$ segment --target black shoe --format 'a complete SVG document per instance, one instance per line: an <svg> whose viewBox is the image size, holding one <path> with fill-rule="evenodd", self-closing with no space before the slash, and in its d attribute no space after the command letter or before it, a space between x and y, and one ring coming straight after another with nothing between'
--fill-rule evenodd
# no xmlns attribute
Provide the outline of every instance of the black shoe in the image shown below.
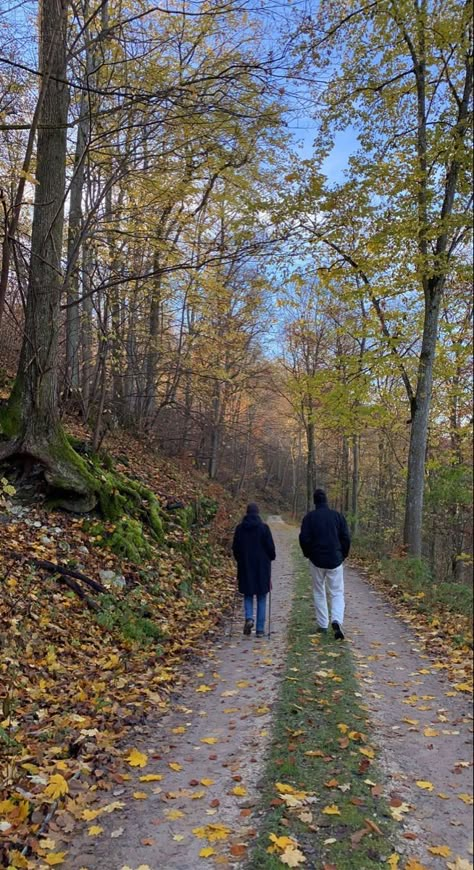
<svg viewBox="0 0 474 870"><path fill-rule="evenodd" d="M345 636L343 632L342 628L338 622L333 620L331 624L333 629L335 639L339 640L343 640Z"/></svg>
<svg viewBox="0 0 474 870"><path fill-rule="evenodd" d="M317 627L317 632L323 634L327 634L328 630L327 628L320 626Z"/></svg>
<svg viewBox="0 0 474 870"><path fill-rule="evenodd" d="M245 622L243 630L243 634L249 636L251 633L254 624L252 619L246 619Z"/></svg>
<svg viewBox="0 0 474 870"><path fill-rule="evenodd" d="M256 633L256 637L259 638L265 637L264 636L264 631L257 631Z"/></svg>

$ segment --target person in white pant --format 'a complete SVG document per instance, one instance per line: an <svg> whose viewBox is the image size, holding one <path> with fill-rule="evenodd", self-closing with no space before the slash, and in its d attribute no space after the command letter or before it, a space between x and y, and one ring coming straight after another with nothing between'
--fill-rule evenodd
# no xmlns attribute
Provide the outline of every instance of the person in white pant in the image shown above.
<svg viewBox="0 0 474 870"><path fill-rule="evenodd" d="M310 561L310 570L312 581L317 626L320 631L327 632L329 625L329 615L327 597L328 591L330 601L331 623L336 639L344 639L343 625L345 608L343 563L350 550L350 533L344 516L328 506L326 493L321 489L316 489L314 493L315 509L307 513L302 522L299 541L303 553Z"/></svg>

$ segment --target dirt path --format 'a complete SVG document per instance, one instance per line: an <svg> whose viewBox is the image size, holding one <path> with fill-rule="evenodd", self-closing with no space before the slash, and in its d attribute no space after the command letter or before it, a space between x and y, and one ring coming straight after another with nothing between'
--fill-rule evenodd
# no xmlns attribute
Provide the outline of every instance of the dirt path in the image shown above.
<svg viewBox="0 0 474 870"><path fill-rule="evenodd" d="M183 870L206 865L199 853L204 847L215 849L211 862L242 866L245 850L255 836L253 810L258 798L258 785L262 770L262 760L270 734L271 709L277 694L286 648L286 624L292 596L291 547L297 532L275 517L271 523L278 555L274 571L271 639L243 638L241 615L236 616L232 638L226 637L208 650L208 658L193 676L174 710L154 725L148 725L128 743L148 756L146 768L132 771L132 780L105 795L91 795L91 808L116 800L124 801L124 808L90 822L103 828L102 833L84 834L68 845L67 870L135 870L143 865L152 870ZM425 656L413 630L406 626L380 594L376 593L354 570L346 570L347 603L346 635L358 662L358 676L372 719L388 784L387 795L391 803L409 805L399 825L401 844L411 856L418 855L424 867L446 868L446 860L428 853L427 847L446 845L452 850L451 861L457 856L469 861L472 835L471 806L458 796L472 794L471 740L472 733L469 698L453 693L438 664ZM225 839L208 842L193 831L208 825L224 825L231 831ZM150 774L162 776L160 781L140 782L139 776ZM430 792L417 787L416 780L433 784Z"/></svg>
<svg viewBox="0 0 474 870"><path fill-rule="evenodd" d="M442 672L446 663L433 661L423 653L423 646L413 629L406 626L383 596L372 589L356 571L348 569L346 573L347 611L346 630L358 663L358 676L367 701L388 782L387 795L395 804L401 801L409 806L409 811L402 813L401 834L410 855L418 854L422 864L431 868L446 868L446 860L427 851L428 847L449 846L452 851L451 862L458 856L472 863L472 805L472 780L472 706L470 696L454 692ZM422 789L415 784L417 780L432 785Z"/></svg>
<svg viewBox="0 0 474 870"><path fill-rule="evenodd" d="M242 636L243 615L239 612L234 620L233 635L209 649L208 658L194 675L175 709L154 727L148 726L129 744L149 756L146 768L133 772L132 781L108 794L107 801L123 801L124 808L90 822L104 829L101 834L90 836L86 832L69 846L68 858L62 866L70 870L118 870L146 865L153 870L187 870L205 862L198 855L203 848L212 847L217 855L231 856L231 848L248 844L254 835L252 809L258 798L258 783L262 770L262 759L270 734L271 707L276 697L286 652L286 626L291 604L292 588L290 551L296 532L276 517L270 520L277 551L277 559L273 570L272 637L259 640ZM232 832L227 839L210 843L194 834L192 830L210 824L226 825ZM146 783L139 781L139 775L160 774L163 780ZM107 803L101 794L91 808ZM133 797L134 793L146 794L146 799ZM180 765L178 770L170 769L170 763Z"/></svg>

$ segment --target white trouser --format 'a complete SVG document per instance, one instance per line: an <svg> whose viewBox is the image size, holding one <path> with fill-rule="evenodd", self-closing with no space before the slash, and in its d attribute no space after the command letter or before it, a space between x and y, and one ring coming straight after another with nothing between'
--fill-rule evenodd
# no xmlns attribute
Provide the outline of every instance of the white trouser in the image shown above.
<svg viewBox="0 0 474 870"><path fill-rule="evenodd" d="M322 628L327 628L329 624L328 603L327 605L326 588L329 593L330 600L331 622L336 621L342 625L344 618L344 588L343 565L337 567L332 569L326 569L317 567L310 562L310 570L313 586L313 593L317 625Z"/></svg>

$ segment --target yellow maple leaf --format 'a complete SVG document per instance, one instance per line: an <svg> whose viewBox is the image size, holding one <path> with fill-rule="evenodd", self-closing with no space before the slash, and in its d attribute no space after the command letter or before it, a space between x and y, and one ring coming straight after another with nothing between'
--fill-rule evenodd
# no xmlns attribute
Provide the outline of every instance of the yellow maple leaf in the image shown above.
<svg viewBox="0 0 474 870"><path fill-rule="evenodd" d="M302 852L297 848L290 846L288 846L285 850L279 857L281 862L286 865L290 867L297 867L302 864L306 862L306 858Z"/></svg>
<svg viewBox="0 0 474 870"><path fill-rule="evenodd" d="M215 782L214 780L205 778L200 780L200 783L206 787L208 787L214 784Z"/></svg>
<svg viewBox="0 0 474 870"><path fill-rule="evenodd" d="M237 796L244 796L247 794L247 790L245 786L237 785L232 789L232 793Z"/></svg>
<svg viewBox="0 0 474 870"><path fill-rule="evenodd" d="M394 870L397 868L399 863L400 857L397 853L393 853L387 860L386 863Z"/></svg>
<svg viewBox="0 0 474 870"><path fill-rule="evenodd" d="M325 807L322 811L323 814L332 815L341 815L340 811L337 805L333 804Z"/></svg>
<svg viewBox="0 0 474 870"><path fill-rule="evenodd" d="M191 829L192 831L198 838L206 839L210 842L226 839L232 830L228 827L218 823L211 823L201 827Z"/></svg>
<svg viewBox="0 0 474 870"><path fill-rule="evenodd" d="M279 793L284 794L293 794L296 790L294 787L288 784L277 782L276 784L275 782L275 787Z"/></svg>
<svg viewBox="0 0 474 870"><path fill-rule="evenodd" d="M473 865L469 860L461 858L460 856L456 856L455 862L448 862L447 865L448 870L473 870Z"/></svg>
<svg viewBox="0 0 474 870"><path fill-rule="evenodd" d="M176 727L171 729L172 733L175 734L182 734L186 732L186 726L178 726Z"/></svg>
<svg viewBox="0 0 474 870"><path fill-rule="evenodd" d="M85 808L82 813L82 819L86 821L92 821L99 817L104 811L100 808L94 810Z"/></svg>
<svg viewBox="0 0 474 870"><path fill-rule="evenodd" d="M427 851L434 855L438 855L442 857L450 857L452 853L450 847L441 845L441 846L428 847Z"/></svg>
<svg viewBox="0 0 474 870"><path fill-rule="evenodd" d="M148 794L145 792L139 791L137 791L133 793L133 798L137 800L145 800L148 798Z"/></svg>
<svg viewBox="0 0 474 870"><path fill-rule="evenodd" d="M184 768L179 763L175 762L169 762L168 765L171 770L178 772L182 770Z"/></svg>
<svg viewBox="0 0 474 870"><path fill-rule="evenodd" d="M100 826L98 825L94 825L89 827L88 831L88 835L91 836L96 836L102 833L104 829Z"/></svg>
<svg viewBox="0 0 474 870"><path fill-rule="evenodd" d="M373 748L371 747L359 747L359 752L370 759L373 759L375 756L375 752Z"/></svg>
<svg viewBox="0 0 474 870"><path fill-rule="evenodd" d="M16 850L12 850L9 854L9 865L8 870L28 870L29 863L26 857L22 855L20 851Z"/></svg>
<svg viewBox="0 0 474 870"><path fill-rule="evenodd" d="M459 692L464 692L469 693L472 691L472 687L469 683L465 682L463 683L459 683L454 685L454 688Z"/></svg>
<svg viewBox="0 0 474 870"><path fill-rule="evenodd" d="M52 774L49 778L48 784L45 788L43 793L53 800L56 800L69 792L68 784L64 777L60 774Z"/></svg>
<svg viewBox="0 0 474 870"><path fill-rule="evenodd" d="M409 804L403 802L400 806L396 807L389 807L389 811L393 818L397 821L403 821L403 815L411 810Z"/></svg>
<svg viewBox="0 0 474 870"><path fill-rule="evenodd" d="M240 680L236 682L236 686L239 688L245 688L249 686L249 681L247 680Z"/></svg>
<svg viewBox="0 0 474 870"><path fill-rule="evenodd" d="M296 847L297 845L296 841L292 838L287 836L278 836L273 833L269 834L270 840L277 849L281 849L283 851L289 847Z"/></svg>
<svg viewBox="0 0 474 870"><path fill-rule="evenodd" d="M200 739L200 742L211 745L215 744L218 742L218 738L214 737L205 737Z"/></svg>
<svg viewBox="0 0 474 870"><path fill-rule="evenodd" d="M428 870L425 865L420 864L416 859L409 859L405 865L405 870Z"/></svg>
<svg viewBox="0 0 474 870"><path fill-rule="evenodd" d="M170 809L165 812L166 817L170 820L173 821L184 817L184 813L178 809Z"/></svg>
<svg viewBox="0 0 474 870"><path fill-rule="evenodd" d="M199 855L199 857L206 858L210 857L215 854L215 850L211 847L204 847L200 850Z"/></svg>
<svg viewBox="0 0 474 870"><path fill-rule="evenodd" d="M68 852L58 852L56 853L49 853L44 859L46 863L50 866L55 866L63 863L66 856Z"/></svg>
<svg viewBox="0 0 474 870"><path fill-rule="evenodd" d="M146 766L148 759L147 755L134 748L130 750L128 755L126 759L129 765L133 767L138 767L142 768Z"/></svg>
<svg viewBox="0 0 474 870"><path fill-rule="evenodd" d="M142 775L139 777L139 781L142 782L147 782L160 781L163 779L163 775L159 774L145 774L147 775Z"/></svg>
<svg viewBox="0 0 474 870"><path fill-rule="evenodd" d="M416 785L421 789L429 791L432 791L434 787L432 783L430 781L416 780Z"/></svg>
<svg viewBox="0 0 474 870"><path fill-rule="evenodd" d="M469 805L472 805L474 802L473 796L465 793L462 793L458 795L458 796L460 800Z"/></svg>
<svg viewBox="0 0 474 870"><path fill-rule="evenodd" d="M201 684L196 690L196 692L201 693L212 691L211 687L208 686L204 684Z"/></svg>
<svg viewBox="0 0 474 870"><path fill-rule="evenodd" d="M339 723L337 726L338 730L343 734L345 734L348 732L349 728L349 727L347 724L343 723Z"/></svg>
<svg viewBox="0 0 474 870"><path fill-rule="evenodd" d="M423 732L426 737L434 737L439 736L439 731L429 727L426 727Z"/></svg>

